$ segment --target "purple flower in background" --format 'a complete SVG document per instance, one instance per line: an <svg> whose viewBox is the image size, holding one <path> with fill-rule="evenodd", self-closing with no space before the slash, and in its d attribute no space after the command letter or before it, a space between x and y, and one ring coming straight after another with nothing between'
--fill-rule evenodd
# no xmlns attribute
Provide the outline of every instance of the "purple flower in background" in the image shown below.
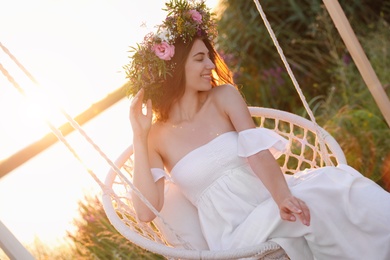
<svg viewBox="0 0 390 260"><path fill-rule="evenodd" d="M343 55L342 59L345 65L349 65L351 62L351 56L347 53Z"/></svg>
<svg viewBox="0 0 390 260"><path fill-rule="evenodd" d="M273 81L276 85L277 86L283 85L285 82L282 76L283 70L281 67L275 67L277 68L272 68L263 71L263 77L266 81L267 80Z"/></svg>
<svg viewBox="0 0 390 260"><path fill-rule="evenodd" d="M283 85L284 85L285 81L283 78L283 74L284 70L283 71L282 67L275 67L277 68L272 68L263 70L262 74L262 78L271 85L269 85L270 89L270 93L274 96L277 96L279 91L278 90L279 87Z"/></svg>

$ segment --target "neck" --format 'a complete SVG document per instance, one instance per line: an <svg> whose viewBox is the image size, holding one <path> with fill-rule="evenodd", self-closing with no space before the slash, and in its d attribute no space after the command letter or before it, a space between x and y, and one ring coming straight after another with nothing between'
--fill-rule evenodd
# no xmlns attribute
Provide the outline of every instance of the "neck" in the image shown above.
<svg viewBox="0 0 390 260"><path fill-rule="evenodd" d="M187 94L183 94L185 95L177 102L172 106L169 117L171 122L179 123L192 121L202 107L207 97L207 92L198 92L196 93L191 95Z"/></svg>

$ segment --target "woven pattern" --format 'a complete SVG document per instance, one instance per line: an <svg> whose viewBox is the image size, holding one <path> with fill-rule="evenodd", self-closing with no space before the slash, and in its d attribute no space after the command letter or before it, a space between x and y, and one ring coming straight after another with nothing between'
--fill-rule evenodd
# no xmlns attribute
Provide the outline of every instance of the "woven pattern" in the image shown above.
<svg viewBox="0 0 390 260"><path fill-rule="evenodd" d="M344 154L338 144L330 134L320 127L315 125L309 120L287 112L266 108L250 107L251 114L255 119L260 127L264 127L270 129L289 140L290 148L279 160L282 171L287 174L293 174L304 169L317 168L325 166L337 165L340 163L347 163ZM320 138L325 142L325 151L321 151Z"/></svg>
<svg viewBox="0 0 390 260"><path fill-rule="evenodd" d="M111 170L108 174L106 180L107 189L104 191L103 202L106 213L111 222L121 234L137 245L155 253L163 255L170 259L234 259L251 257L257 259L288 259L288 257L280 246L272 242L267 242L260 245L250 247L237 250L213 251L206 251L192 250L189 245L184 249L171 247L163 237L156 226L152 223L147 224L137 221L134 209L131 200L131 188L127 181L129 180L123 180L116 175L115 171ZM310 121L306 119L290 113L273 109L254 107L249 107L251 113L259 127L264 127L272 130L288 139L290 144L290 149L277 161L280 163L282 171L287 174L293 174L306 168L316 168L327 165L336 165L340 163L346 163L345 157L337 142L323 129L317 126ZM133 163L131 158L132 150L130 146L117 160L115 163L131 180ZM326 151L320 151L320 137L326 147Z"/></svg>

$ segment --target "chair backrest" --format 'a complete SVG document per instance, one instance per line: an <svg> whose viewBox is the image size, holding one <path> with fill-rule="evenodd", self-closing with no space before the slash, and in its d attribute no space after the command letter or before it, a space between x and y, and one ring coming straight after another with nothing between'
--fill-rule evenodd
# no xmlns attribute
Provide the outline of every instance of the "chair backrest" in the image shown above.
<svg viewBox="0 0 390 260"><path fill-rule="evenodd" d="M259 258L268 254L280 254L284 252L278 245L272 242L267 242L259 245L237 250L209 251L201 234L199 223L197 222L196 209L180 192L172 186L166 193L164 207L160 213L163 219L157 219L151 223L144 223L137 221L136 215L131 203L131 187L111 169L107 175L105 184L108 188L104 190L103 199L103 205L106 213L112 225L124 236L135 244L148 250L168 257L190 259L225 259L249 257L255 255ZM306 168L317 168L325 165L324 156L328 156L333 165L346 164L346 159L340 147L333 137L323 129L307 119L288 112L273 109L256 107L249 107L251 114L260 127L269 128L289 140L290 150L281 156L278 160L284 173L293 174ZM122 170L128 173L128 176L132 177L132 161L131 157L133 150L131 145L119 156L115 163ZM325 153L320 151L319 138L317 132L323 139L327 149ZM181 209L173 212L169 208Z"/></svg>
<svg viewBox="0 0 390 260"><path fill-rule="evenodd" d="M259 126L271 129L275 132L289 140L290 144L290 150L285 153L279 161L283 172L293 174L299 171L309 168L317 168L327 165L324 157L327 156L330 160L332 164L330 165L346 164L346 158L341 148L335 139L325 130L309 120L289 112L269 108L249 107L251 114L257 122ZM321 151L320 147L320 139L321 137L326 147L326 151ZM317 135L319 131L320 136Z"/></svg>

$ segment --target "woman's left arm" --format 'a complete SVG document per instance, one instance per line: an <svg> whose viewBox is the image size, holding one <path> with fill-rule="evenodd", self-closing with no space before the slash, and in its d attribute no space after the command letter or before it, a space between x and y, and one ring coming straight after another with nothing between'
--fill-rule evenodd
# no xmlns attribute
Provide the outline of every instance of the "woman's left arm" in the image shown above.
<svg viewBox="0 0 390 260"><path fill-rule="evenodd" d="M255 173L261 180L270 193L279 208L281 219L289 221L295 221L297 216L303 224L310 225L310 212L305 202L292 195L281 170L277 162L269 150L264 150L248 157L249 164Z"/></svg>
<svg viewBox="0 0 390 260"><path fill-rule="evenodd" d="M248 157L249 164L254 172L258 176L270 193L280 210L281 219L289 221L295 221L297 216L303 224L310 225L310 212L305 202L293 196L287 184L279 165L269 150L264 150ZM256 127L248 109L247 105L239 92L234 87L226 86L226 87L221 96L221 104L231 121L237 132Z"/></svg>

